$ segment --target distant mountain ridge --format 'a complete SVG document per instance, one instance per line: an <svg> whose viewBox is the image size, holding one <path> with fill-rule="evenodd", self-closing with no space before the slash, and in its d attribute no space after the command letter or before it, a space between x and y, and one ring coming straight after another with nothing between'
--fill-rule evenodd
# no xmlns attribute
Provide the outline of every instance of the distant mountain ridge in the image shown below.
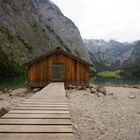
<svg viewBox="0 0 140 140"><path fill-rule="evenodd" d="M140 69L140 41L136 41L132 43L123 43L113 40L109 40L111 41L107 42L103 40L99 40L95 39L87 40L85 38L84 42L88 50L90 57L91 60L93 64L94 64L97 71L110 70L121 69L119 68L126 69Z"/></svg>

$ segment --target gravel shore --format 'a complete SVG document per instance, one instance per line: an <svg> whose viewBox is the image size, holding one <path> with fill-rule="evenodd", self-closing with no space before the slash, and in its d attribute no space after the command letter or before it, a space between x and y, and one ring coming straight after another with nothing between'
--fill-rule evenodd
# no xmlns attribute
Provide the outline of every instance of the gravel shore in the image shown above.
<svg viewBox="0 0 140 140"><path fill-rule="evenodd" d="M105 87L107 91L107 95L104 95L98 96L94 93L95 94L91 94L89 91L83 90L74 90L68 91L68 100L70 108L70 111L72 119L73 127L76 140L140 140L140 89L127 88L121 87Z"/></svg>
<svg viewBox="0 0 140 140"><path fill-rule="evenodd" d="M115 87L109 86L111 87L105 87L97 89L93 89L79 90L75 89L67 91L67 98L69 105L75 138L75 140L140 140L140 89L131 88L123 87ZM0 93L0 117L6 113L11 109L15 107L18 103L32 96L34 93L25 88L19 89L13 91L9 93ZM101 90L104 94L100 93Z"/></svg>

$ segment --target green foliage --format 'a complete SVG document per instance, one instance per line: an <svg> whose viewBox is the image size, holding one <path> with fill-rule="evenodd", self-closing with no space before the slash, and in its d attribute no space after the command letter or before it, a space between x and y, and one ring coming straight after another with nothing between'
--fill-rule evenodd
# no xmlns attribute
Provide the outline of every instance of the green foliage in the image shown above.
<svg viewBox="0 0 140 140"><path fill-rule="evenodd" d="M0 26L0 32L7 35L9 41L12 43L14 42L14 35L8 30L9 29L3 26Z"/></svg>
<svg viewBox="0 0 140 140"><path fill-rule="evenodd" d="M12 60L10 60L5 52L0 48L0 73L1 75L5 74L9 75L8 74L10 75L13 74L17 75L24 74L26 70L25 69L23 66L21 66L17 63Z"/></svg>
<svg viewBox="0 0 140 140"><path fill-rule="evenodd" d="M25 39L23 39L18 35L17 37L19 40L25 47L27 49L30 51L34 48L23 40Z"/></svg>

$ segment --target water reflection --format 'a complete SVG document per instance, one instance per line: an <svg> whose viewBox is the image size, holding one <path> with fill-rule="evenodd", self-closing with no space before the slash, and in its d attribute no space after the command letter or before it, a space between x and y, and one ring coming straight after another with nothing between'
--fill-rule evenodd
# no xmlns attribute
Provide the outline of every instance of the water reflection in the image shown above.
<svg viewBox="0 0 140 140"><path fill-rule="evenodd" d="M115 85L128 84L130 85L135 84L140 84L140 79L135 77L128 77L120 78L116 78L112 77L114 78L108 77L94 76L95 77L91 77L91 83L98 84L110 85L115 84Z"/></svg>
<svg viewBox="0 0 140 140"><path fill-rule="evenodd" d="M8 89L12 88L13 89L21 87L25 87L27 82L26 83L27 79L26 81L26 76L0 76L0 89L8 88Z"/></svg>

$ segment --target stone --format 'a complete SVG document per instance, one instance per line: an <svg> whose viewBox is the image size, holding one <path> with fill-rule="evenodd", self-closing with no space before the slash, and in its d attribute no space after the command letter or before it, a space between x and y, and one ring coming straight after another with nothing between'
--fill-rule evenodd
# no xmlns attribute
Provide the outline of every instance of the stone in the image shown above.
<svg viewBox="0 0 140 140"><path fill-rule="evenodd" d="M96 89L92 88L91 91L92 95L93 94L97 92Z"/></svg>
<svg viewBox="0 0 140 140"><path fill-rule="evenodd" d="M93 89L97 88L93 85L90 85L89 87L90 89L95 88Z"/></svg>
<svg viewBox="0 0 140 140"><path fill-rule="evenodd" d="M128 98L131 99L135 99L136 97L136 95L131 93L132 94L129 94Z"/></svg>
<svg viewBox="0 0 140 140"><path fill-rule="evenodd" d="M10 93L14 90L11 89L7 91L9 92L7 93Z"/></svg>
<svg viewBox="0 0 140 140"><path fill-rule="evenodd" d="M88 84L87 83L86 88L89 88L91 86Z"/></svg>
<svg viewBox="0 0 140 140"><path fill-rule="evenodd" d="M83 90L86 90L87 89L86 86L83 86Z"/></svg>
<svg viewBox="0 0 140 140"><path fill-rule="evenodd" d="M35 93L41 90L39 89L41 88L35 88L31 91L33 91L33 93Z"/></svg>
<svg viewBox="0 0 140 140"><path fill-rule="evenodd" d="M105 96L107 93L107 92L105 88L106 87L101 86L97 86L97 89L95 89L99 92L103 93Z"/></svg>
<svg viewBox="0 0 140 140"><path fill-rule="evenodd" d="M7 94L10 96L12 96L12 94L10 93Z"/></svg>
<svg viewBox="0 0 140 140"><path fill-rule="evenodd" d="M67 89L71 90L72 89L76 89L76 86L70 84L70 85L67 86Z"/></svg>
<svg viewBox="0 0 140 140"><path fill-rule="evenodd" d="M2 98L0 98L0 101L5 100Z"/></svg>
<svg viewBox="0 0 140 140"><path fill-rule="evenodd" d="M13 90L10 94L13 96L18 96L20 94L24 94L29 90L26 88L18 88L20 89Z"/></svg>
<svg viewBox="0 0 140 140"><path fill-rule="evenodd" d="M73 85L73 89L76 89L77 87Z"/></svg>
<svg viewBox="0 0 140 140"><path fill-rule="evenodd" d="M115 94L112 92L106 94L109 95L111 96Z"/></svg>
<svg viewBox="0 0 140 140"><path fill-rule="evenodd" d="M79 90L83 90L83 86L78 86L77 90L78 89Z"/></svg>
<svg viewBox="0 0 140 140"><path fill-rule="evenodd" d="M7 93L8 91L8 89L4 89L3 92L3 93Z"/></svg>
<svg viewBox="0 0 140 140"><path fill-rule="evenodd" d="M78 130L76 129L78 129L78 125L77 124L73 124L74 129Z"/></svg>
<svg viewBox="0 0 140 140"><path fill-rule="evenodd" d="M4 115L9 112L10 108L11 107L5 106L4 106L0 108L0 117Z"/></svg>
<svg viewBox="0 0 140 140"><path fill-rule="evenodd" d="M70 83L67 87L67 89L70 89L68 90L73 89L73 87Z"/></svg>
<svg viewBox="0 0 140 140"><path fill-rule="evenodd" d="M105 95L101 92L99 92L95 94L99 97L103 97Z"/></svg>
<svg viewBox="0 0 140 140"><path fill-rule="evenodd" d="M112 85L111 82L106 82L105 85L107 86L111 86Z"/></svg>
<svg viewBox="0 0 140 140"><path fill-rule="evenodd" d="M124 83L124 87L129 87L129 85L125 84Z"/></svg>
<svg viewBox="0 0 140 140"><path fill-rule="evenodd" d="M132 88L135 88L140 89L140 86L138 85L133 85Z"/></svg>

